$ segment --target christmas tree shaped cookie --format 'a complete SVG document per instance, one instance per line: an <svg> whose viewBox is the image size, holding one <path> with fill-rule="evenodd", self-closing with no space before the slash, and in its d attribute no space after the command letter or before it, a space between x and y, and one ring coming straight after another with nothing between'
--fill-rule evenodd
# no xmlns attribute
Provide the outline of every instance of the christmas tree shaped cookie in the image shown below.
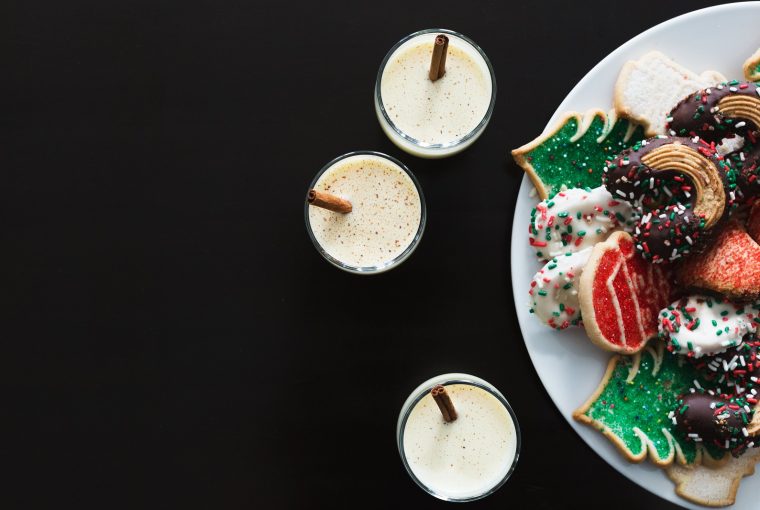
<svg viewBox="0 0 760 510"><path fill-rule="evenodd" d="M632 462L639 462L648 457L658 466L665 467L676 461L680 464L699 464L705 459L715 463L726 455L714 447L689 441L675 426L669 414L677 407L679 395L688 392L695 380L706 388L707 384L689 363L682 363L682 357L665 352L663 343L658 343L656 348L647 347L638 355L630 357L616 355L611 358L601 384L585 404L575 411L573 416L577 421L588 424L601 432Z"/></svg>
<svg viewBox="0 0 760 510"><path fill-rule="evenodd" d="M551 130L525 145L511 152L516 163L521 166L530 177L542 200L546 199L565 188L594 188L602 185L602 174L605 161L644 138L643 129L627 120L618 118L614 112L607 114L600 110L590 110L584 115L574 112L567 113Z"/></svg>

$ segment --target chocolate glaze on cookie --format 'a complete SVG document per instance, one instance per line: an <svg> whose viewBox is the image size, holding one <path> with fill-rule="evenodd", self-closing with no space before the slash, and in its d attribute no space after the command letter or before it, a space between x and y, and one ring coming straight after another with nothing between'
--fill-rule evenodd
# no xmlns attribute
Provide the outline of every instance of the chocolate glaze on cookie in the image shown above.
<svg viewBox="0 0 760 510"><path fill-rule="evenodd" d="M669 114L667 128L672 136L697 136L709 142L719 143L724 139L739 135L745 137L745 145L739 150L727 155L725 160L730 160L737 171L739 190L745 198L760 194L760 87L757 83L733 81L698 91L684 98Z"/></svg>
<svg viewBox="0 0 760 510"><path fill-rule="evenodd" d="M733 81L695 92L679 102L669 115L669 121L666 126L672 136L698 136L708 141L718 142L735 134L742 136L749 132L760 130L760 89L756 83Z"/></svg>
<svg viewBox="0 0 760 510"><path fill-rule="evenodd" d="M692 441L709 443L728 451L738 456L748 448L755 446L755 440L747 433L747 426L751 420L754 412L744 399L738 398L727 398L707 393L696 392L687 394L680 399L678 407L671 414L671 419L675 420L676 427Z"/></svg>
<svg viewBox="0 0 760 510"><path fill-rule="evenodd" d="M604 171L603 182L612 195L629 200L641 215L633 235L637 248L644 257L655 262L672 261L698 250L700 244L710 231L727 217L735 206L735 194L730 193L736 186L736 173L731 165L716 156L714 147L698 138L688 138L660 136L639 142L609 162Z"/></svg>

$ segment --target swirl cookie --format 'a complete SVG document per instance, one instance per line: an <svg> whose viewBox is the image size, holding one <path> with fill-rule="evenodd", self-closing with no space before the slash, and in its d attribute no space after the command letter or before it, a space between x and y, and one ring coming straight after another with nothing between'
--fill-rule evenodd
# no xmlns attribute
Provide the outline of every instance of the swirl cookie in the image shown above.
<svg viewBox="0 0 760 510"><path fill-rule="evenodd" d="M718 142L728 136L739 135L743 136L748 133L760 129L760 89L757 84L734 80L700 90L685 97L670 111L667 127L671 136L698 136L707 141Z"/></svg>
<svg viewBox="0 0 760 510"><path fill-rule="evenodd" d="M698 358L705 355L714 355L741 344L745 336L757 332L757 324L753 320L753 309L725 301L719 298L696 295L679 300L661 311L658 318L658 326L659 336L665 340L669 351Z"/></svg>
<svg viewBox="0 0 760 510"><path fill-rule="evenodd" d="M578 295L578 282L592 249L588 248L579 252L560 255L550 260L533 278L529 292L531 299L531 307L530 312L536 315L542 322L555 329L561 330L573 325L578 325L581 317L581 310Z"/></svg>
<svg viewBox="0 0 760 510"><path fill-rule="evenodd" d="M724 220L736 206L735 197L730 191L736 179L735 173L730 167L719 165L713 150L697 139L660 137L644 141L625 151L608 163L604 171L604 183L613 196L631 201L641 216L633 235L637 248L645 258L654 262L673 261L692 252L707 234Z"/></svg>
<svg viewBox="0 0 760 510"><path fill-rule="evenodd" d="M582 251L607 238L612 232L625 228L632 228L634 217L632 209L628 202L616 199L602 186L592 189L574 188L559 192L552 197L539 203L531 212L531 225L529 231L529 242L536 252L537 258L544 260L573 252Z"/></svg>

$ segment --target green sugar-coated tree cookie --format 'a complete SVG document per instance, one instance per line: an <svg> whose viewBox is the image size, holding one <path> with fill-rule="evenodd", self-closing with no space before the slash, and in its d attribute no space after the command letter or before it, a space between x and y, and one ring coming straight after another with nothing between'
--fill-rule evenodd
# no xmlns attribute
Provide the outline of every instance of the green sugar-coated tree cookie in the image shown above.
<svg viewBox="0 0 760 510"><path fill-rule="evenodd" d="M608 114L600 110L590 110L584 115L574 112L567 113L551 130L525 145L512 151L513 158L525 171L530 177L542 201L564 188L594 188L602 185L602 175L605 161L644 138L643 128L625 119L618 119L613 111Z"/></svg>
<svg viewBox="0 0 760 510"><path fill-rule="evenodd" d="M658 466L668 466L675 460L681 464L700 464L706 452L710 461L724 457L723 452L711 445L698 444L687 439L675 426L669 415L677 406L679 396L697 384L706 389L709 385L690 364L684 362L681 356L664 351L663 344L659 343L656 349L648 347L638 355L633 357L615 356L611 359L604 377L596 391L585 404L575 411L574 418L599 430L632 462L639 462L648 457Z"/></svg>

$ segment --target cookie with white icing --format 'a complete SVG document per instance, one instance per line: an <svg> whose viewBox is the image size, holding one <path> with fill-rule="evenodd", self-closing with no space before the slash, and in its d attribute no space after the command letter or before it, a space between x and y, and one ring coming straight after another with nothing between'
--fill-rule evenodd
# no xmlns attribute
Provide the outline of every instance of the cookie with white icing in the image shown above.
<svg viewBox="0 0 760 510"><path fill-rule="evenodd" d="M632 227L636 218L630 204L626 201L614 197L602 186L595 188L574 188L559 192L551 198L541 202L531 211L531 223L529 231L529 242L536 252L536 256L542 261L571 252L578 252L594 246L598 242L604 241L613 232Z"/></svg>
<svg viewBox="0 0 760 510"><path fill-rule="evenodd" d="M743 305L739 305L717 298L699 295L694 295L671 304L660 312L658 324L659 336L665 340L668 348L671 352L698 357L717 354L740 345L746 335L757 331L757 325L753 320L753 309Z"/></svg>
<svg viewBox="0 0 760 510"><path fill-rule="evenodd" d="M660 52L654 51L643 55L639 60L629 61L624 65L616 82L614 94L614 107L619 115L633 120L645 126L647 137L666 133L665 125L667 114L673 106L684 97L699 89L711 86L727 80L724 76L716 71L708 71L698 74L680 65Z"/></svg>
<svg viewBox="0 0 760 510"><path fill-rule="evenodd" d="M531 297L531 313L535 314L542 322L555 329L561 330L573 325L578 325L581 318L580 305L578 295L578 282L591 252L590 247L577 253L570 253L553 258L534 276L529 293Z"/></svg>

